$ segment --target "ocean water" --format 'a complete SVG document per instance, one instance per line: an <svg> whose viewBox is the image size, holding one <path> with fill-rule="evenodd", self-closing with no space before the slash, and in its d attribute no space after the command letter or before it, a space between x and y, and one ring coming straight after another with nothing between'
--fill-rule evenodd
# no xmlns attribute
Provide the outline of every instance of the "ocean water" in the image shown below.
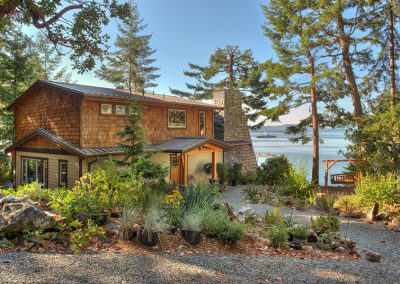
<svg viewBox="0 0 400 284"><path fill-rule="evenodd" d="M277 155L285 155L289 161L295 164L300 164L306 168L309 173L311 173L312 163L312 144L310 143L303 145L300 143L293 143L288 140L289 136L282 131L281 130L277 131L272 130L267 132L278 137L274 138L256 138L257 133L251 133L254 149L256 153L263 153ZM320 137L324 143L320 145L320 167L319 171L320 173L319 178L320 184L324 184L325 163L321 160L328 159L344 159L345 157L339 151L346 151L346 146L349 142L345 140L344 129L325 129L320 131ZM329 174L342 173L348 164L349 163L338 163L329 170ZM259 165L264 162L267 158L258 156L257 161Z"/></svg>

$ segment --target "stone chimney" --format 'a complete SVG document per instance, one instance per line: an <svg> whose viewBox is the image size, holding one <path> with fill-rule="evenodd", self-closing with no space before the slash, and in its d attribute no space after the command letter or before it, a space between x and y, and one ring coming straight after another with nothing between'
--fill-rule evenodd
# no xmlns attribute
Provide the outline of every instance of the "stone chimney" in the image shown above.
<svg viewBox="0 0 400 284"><path fill-rule="evenodd" d="M219 90L214 92L214 105L224 107L224 110L219 112L220 118L215 120L223 121L223 140L233 146L234 148L224 153L224 162L231 166L236 163L241 163L243 166L243 172L256 170L257 166L256 158L245 113L242 107L242 94L238 91L232 91L224 89L226 90ZM218 138L221 135L214 135ZM216 125L215 129L219 129Z"/></svg>

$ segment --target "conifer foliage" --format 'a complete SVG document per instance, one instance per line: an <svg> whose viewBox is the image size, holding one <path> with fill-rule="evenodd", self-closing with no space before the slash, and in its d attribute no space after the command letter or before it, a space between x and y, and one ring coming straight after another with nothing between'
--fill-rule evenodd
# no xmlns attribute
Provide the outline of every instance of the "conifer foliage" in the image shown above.
<svg viewBox="0 0 400 284"><path fill-rule="evenodd" d="M144 35L142 34L147 25L144 25L136 4L130 1L130 16L123 23L119 25L119 31L115 43L116 51L109 53L106 57L106 63L101 66L97 73L99 77L111 83L117 87L127 89L130 93L134 93L138 92L144 95L146 89L156 87L155 80L161 76L156 72L160 69L152 65L156 61L151 57L156 51L150 47L150 42L152 35Z"/></svg>

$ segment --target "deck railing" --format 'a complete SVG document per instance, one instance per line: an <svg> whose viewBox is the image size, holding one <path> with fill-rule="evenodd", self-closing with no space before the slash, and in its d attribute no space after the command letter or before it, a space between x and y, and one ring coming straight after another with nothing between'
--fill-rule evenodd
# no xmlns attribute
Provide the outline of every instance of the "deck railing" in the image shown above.
<svg viewBox="0 0 400 284"><path fill-rule="evenodd" d="M330 175L331 179L331 184L354 184L356 180L356 175L354 174L332 174Z"/></svg>

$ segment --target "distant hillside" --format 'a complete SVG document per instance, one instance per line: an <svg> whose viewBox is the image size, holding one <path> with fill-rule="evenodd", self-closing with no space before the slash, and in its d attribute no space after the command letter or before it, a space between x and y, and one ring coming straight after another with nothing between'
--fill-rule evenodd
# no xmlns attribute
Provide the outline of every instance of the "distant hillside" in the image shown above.
<svg viewBox="0 0 400 284"><path fill-rule="evenodd" d="M282 124L284 125L268 126L264 126L257 130L253 130L251 131L255 133L262 132L281 133L285 132L287 127L295 125L293 124Z"/></svg>
<svg viewBox="0 0 400 284"><path fill-rule="evenodd" d="M284 125L270 126L264 126L257 130L253 130L250 132L255 133L265 133L263 132L270 133L283 133L285 132L287 127L296 125L294 124L282 124ZM320 129L321 131L326 132L326 131L333 132L340 132L338 133L344 132L344 129L342 128L337 128L333 129L329 127L328 127L324 129ZM312 130L309 126L307 129L311 132Z"/></svg>

